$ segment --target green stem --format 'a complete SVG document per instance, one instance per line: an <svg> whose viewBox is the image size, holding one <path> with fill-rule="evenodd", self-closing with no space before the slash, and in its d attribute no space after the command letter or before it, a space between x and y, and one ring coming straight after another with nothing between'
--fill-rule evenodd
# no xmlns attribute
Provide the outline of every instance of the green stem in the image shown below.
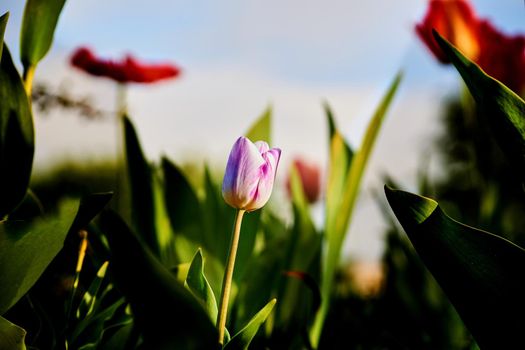
<svg viewBox="0 0 525 350"><path fill-rule="evenodd" d="M31 65L25 69L23 77L23 83L28 99L31 100L32 90L33 81L35 70L35 66Z"/></svg>
<svg viewBox="0 0 525 350"><path fill-rule="evenodd" d="M231 238L230 248L226 265L226 268L223 280L221 296L217 321L217 326L219 333L219 343L222 345L224 341L225 327L232 281L235 262L236 255L240 236L240 232L242 220L245 210L239 209L236 216L232 239Z"/></svg>

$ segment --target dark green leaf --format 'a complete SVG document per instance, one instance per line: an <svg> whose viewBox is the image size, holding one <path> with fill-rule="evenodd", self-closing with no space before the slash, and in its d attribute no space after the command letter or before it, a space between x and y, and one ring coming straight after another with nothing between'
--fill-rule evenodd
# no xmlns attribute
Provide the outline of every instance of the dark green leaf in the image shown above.
<svg viewBox="0 0 525 350"><path fill-rule="evenodd" d="M212 322L216 322L217 318L218 310L216 299L213 291L204 274L204 264L201 250L199 249L195 255L190 266L186 280L186 284L191 292L199 299L201 300Z"/></svg>
<svg viewBox="0 0 525 350"><path fill-rule="evenodd" d="M25 197L31 173L34 150L34 139L33 122L29 102L19 75L14 65L8 49L5 44L2 53L0 68L0 116L0 199L0 220L15 209Z"/></svg>
<svg viewBox="0 0 525 350"><path fill-rule="evenodd" d="M96 193L85 196L81 199L78 211L74 221L71 227L71 231L77 231L84 228L97 215L101 212L111 199L114 193L110 192L106 192L104 193Z"/></svg>
<svg viewBox="0 0 525 350"><path fill-rule="evenodd" d="M249 129L246 133L245 136L253 142L260 141L258 140L264 141L271 145L271 120L272 110L270 105L263 113Z"/></svg>
<svg viewBox="0 0 525 350"><path fill-rule="evenodd" d="M213 349L218 347L218 333L200 303L177 281L175 277L137 238L117 215L111 212L102 212L100 219L100 224L108 239L110 245L112 256L110 267L115 283L124 294L131 305L136 323L144 337L144 347L150 349Z"/></svg>
<svg viewBox="0 0 525 350"><path fill-rule="evenodd" d="M29 187L24 198L24 199L16 209L16 210L9 214L9 220L27 220L44 214L44 209L39 199Z"/></svg>
<svg viewBox="0 0 525 350"><path fill-rule="evenodd" d="M153 177L152 170L144 155L137 135L134 127L130 119L126 116L123 117L128 174L131 198L131 210L132 224L143 240L158 257L160 254L160 250L155 223L155 209L154 200Z"/></svg>
<svg viewBox="0 0 525 350"><path fill-rule="evenodd" d="M107 324L105 323L113 318L120 308L125 308L126 306L124 298L121 298L108 306L104 309L92 314L85 318L81 319L74 329L71 337L70 346L76 349L79 345L96 344L100 341L104 334ZM131 316L127 316L125 320L119 323L118 325L131 323Z"/></svg>
<svg viewBox="0 0 525 350"><path fill-rule="evenodd" d="M108 340L100 344L97 344L96 349L101 350L126 350L126 344L132 333L133 329L133 323L130 323L118 328L111 336L110 336Z"/></svg>
<svg viewBox="0 0 525 350"><path fill-rule="evenodd" d="M461 75L475 100L486 117L499 145L521 171L525 173L525 101L504 85L483 72L481 68L464 56L454 47L436 32L434 32L434 37L442 49L452 62Z"/></svg>
<svg viewBox="0 0 525 350"><path fill-rule="evenodd" d="M25 69L31 66L35 66L46 54L50 48L53 40L54 31L57 24L60 13L66 0L27 0L25 7L21 30L20 57Z"/></svg>
<svg viewBox="0 0 525 350"><path fill-rule="evenodd" d="M252 340L256 334L260 327L265 321L271 312L276 302L276 299L273 299L265 305L248 323L243 329L242 329L225 345L224 349L233 350L241 350L239 349L247 350Z"/></svg>
<svg viewBox="0 0 525 350"><path fill-rule="evenodd" d="M0 316L0 350L26 350L25 339L26 331L22 328L10 322L4 318Z"/></svg>
<svg viewBox="0 0 525 350"><path fill-rule="evenodd" d="M512 348L522 343L522 331L525 326L523 315L525 311L525 303L523 297L525 290L525 281L522 277L522 268L525 264L525 250L498 236L458 223L446 215L435 201L409 193L384 187L390 205L409 237L420 257L446 293L481 348Z"/></svg>
<svg viewBox="0 0 525 350"><path fill-rule="evenodd" d="M62 247L66 235L74 219L79 203L75 201L67 201L61 205L58 216L48 218L38 218L30 223L15 221L5 221L0 224L0 314L4 313L22 297L30 289Z"/></svg>
<svg viewBox="0 0 525 350"><path fill-rule="evenodd" d="M235 211L228 206L222 197L221 189L212 177L208 168L205 169L204 187L206 196L203 205L203 215L204 233L205 237L204 241L207 249L222 262L225 263L229 247L229 243L235 215Z"/></svg>
<svg viewBox="0 0 525 350"><path fill-rule="evenodd" d="M181 232L188 235L190 239L198 243L203 242L198 227L200 212L200 204L197 195L189 182L179 168L166 158L162 158L162 166L164 177L165 188L164 195L170 221L172 227L175 232Z"/></svg>

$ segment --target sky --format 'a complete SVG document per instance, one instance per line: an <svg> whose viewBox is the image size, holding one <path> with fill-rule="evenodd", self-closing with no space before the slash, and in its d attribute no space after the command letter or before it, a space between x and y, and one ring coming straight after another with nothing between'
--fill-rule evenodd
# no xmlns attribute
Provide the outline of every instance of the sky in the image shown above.
<svg viewBox="0 0 525 350"><path fill-rule="evenodd" d="M296 156L304 157L325 166L327 151L327 130L321 102L327 101L333 108L340 129L354 147L358 147L368 119L395 74L402 69L404 73L403 82L385 122L365 176L363 189L345 247L345 258L374 259L380 257L384 227L374 193L381 193L383 174L389 174L410 190L416 190L416 175L424 158L433 158L432 144L440 129L440 104L446 96L456 93L459 85L457 73L451 68L438 65L414 35L413 26L426 13L426 0L337 0L315 1L307 0L223 1L201 0L191 1L131 0L81 1L70 0L66 3L58 24L52 49L38 67L35 80L77 96L89 96L97 107L110 111L115 109L115 86L110 81L92 78L70 68L67 63L72 50L81 45L88 45L103 57L114 58L130 53L145 61L175 63L184 69L181 78L152 86L132 86L128 93L129 109L147 154L154 161L163 153L177 162L207 161L219 167L224 166L231 145L270 104L273 110L273 145L282 148L283 156L277 180L281 185L284 181L288 163ZM117 148L115 123L112 119L94 123L80 119L70 113L57 113L45 116L36 115L36 169L43 169L63 159L85 160L111 156ZM509 33L525 32L525 6L522 0L471 0L478 14L489 18L500 28ZM5 40L16 57L23 4L21 0L2 0L0 12L11 11ZM278 188L274 197L282 196Z"/></svg>

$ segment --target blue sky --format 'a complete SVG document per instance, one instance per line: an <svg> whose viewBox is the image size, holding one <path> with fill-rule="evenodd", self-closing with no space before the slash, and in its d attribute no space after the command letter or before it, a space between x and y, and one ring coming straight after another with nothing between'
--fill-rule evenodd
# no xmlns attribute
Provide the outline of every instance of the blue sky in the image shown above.
<svg viewBox="0 0 525 350"><path fill-rule="evenodd" d="M436 159L431 146L440 128L440 104L446 96L457 92L459 77L452 67L439 66L414 35L413 26L424 14L427 4L426 0L324 0L191 1L135 0L78 1L68 0L58 25L52 50L38 67L36 78L54 88L63 88L77 96L90 96L97 107L107 110L114 110L115 86L109 81L88 77L68 67L67 61L71 52L80 45L90 45L102 56L116 58L128 51L145 60L173 61L182 66L184 75L179 79L149 87L131 86L128 98L129 108L147 154L154 161L162 153L177 161L208 161L220 168L224 165L232 143L270 103L274 111L274 145L284 149L277 181L283 184L288 161L298 155L325 164L327 151L326 127L321 102L328 101L335 112L340 129L354 146L358 145L369 117L394 74L402 68L406 74L399 93L385 122L364 179L364 187L346 245L352 255L369 259L380 255L384 228L372 191L382 191L381 175L387 173L411 190L415 190L417 172L423 158ZM115 123L111 121L91 123L57 113L46 118L36 115L37 140L36 165L38 170L65 158L79 160L112 156L117 148ZM525 8L523 0L471 0L479 15L488 18L508 33L525 32ZM23 8L22 0L2 0L0 12L12 11L5 38L15 56L18 51L18 34ZM276 190L273 197L284 195Z"/></svg>
<svg viewBox="0 0 525 350"><path fill-rule="evenodd" d="M69 50L81 44L90 44L106 55L115 55L130 51L144 57L155 59L172 59L189 68L196 65L244 66L258 72L305 83L350 84L370 80L383 80L413 55L414 37L412 30L413 23L423 16L426 6L426 0L381 0L359 1L335 0L319 1L297 0L221 1L205 0L191 1L139 0L77 1L67 1L57 30L54 50ZM524 4L522 0L478 0L473 2L479 14L493 19L496 24L511 32L522 29L525 22ZM19 26L23 4L20 0L3 0L0 11L10 10L12 14L6 41L17 47Z"/></svg>

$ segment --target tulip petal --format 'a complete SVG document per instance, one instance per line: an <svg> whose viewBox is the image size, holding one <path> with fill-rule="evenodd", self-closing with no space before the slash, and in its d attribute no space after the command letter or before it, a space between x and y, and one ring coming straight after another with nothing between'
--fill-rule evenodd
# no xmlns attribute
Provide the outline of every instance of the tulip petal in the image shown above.
<svg viewBox="0 0 525 350"><path fill-rule="evenodd" d="M275 148L261 154L265 162L259 169L259 180L256 189L252 195L252 200L245 209L248 211L252 211L260 208L266 204L271 194L277 169L281 153L281 149Z"/></svg>
<svg viewBox="0 0 525 350"><path fill-rule="evenodd" d="M256 145L244 137L240 137L236 142L231 150L226 169L222 191L223 197L228 204L236 208L243 209L252 201L252 196L256 191L259 180L260 168L265 162Z"/></svg>
<svg viewBox="0 0 525 350"><path fill-rule="evenodd" d="M258 149L260 154L262 154L268 151L269 151L269 144L264 141L257 141L256 140L255 145Z"/></svg>

